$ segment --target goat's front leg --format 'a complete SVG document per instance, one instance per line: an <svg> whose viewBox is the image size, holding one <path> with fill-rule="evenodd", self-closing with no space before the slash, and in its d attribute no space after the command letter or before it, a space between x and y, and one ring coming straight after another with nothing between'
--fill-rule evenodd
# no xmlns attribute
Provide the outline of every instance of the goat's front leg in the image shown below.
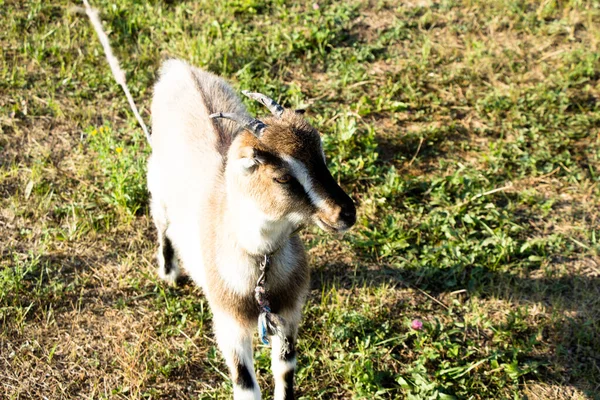
<svg viewBox="0 0 600 400"><path fill-rule="evenodd" d="M229 315L221 312L213 312L214 316L214 324L216 339L228 366L233 385L234 400L261 400L261 394L256 379L253 366L252 338L254 330L249 329Z"/></svg>
<svg viewBox="0 0 600 400"><path fill-rule="evenodd" d="M294 393L294 373L296 365L296 329L289 329L286 333L286 343L282 343L282 340L277 336L271 337L272 345L272 369L275 380L275 400L292 400L295 398Z"/></svg>

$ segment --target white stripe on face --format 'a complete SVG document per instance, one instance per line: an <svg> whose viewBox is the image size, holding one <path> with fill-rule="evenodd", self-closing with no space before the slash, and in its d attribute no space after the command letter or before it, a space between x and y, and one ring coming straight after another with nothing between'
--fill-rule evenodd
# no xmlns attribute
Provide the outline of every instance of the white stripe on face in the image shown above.
<svg viewBox="0 0 600 400"><path fill-rule="evenodd" d="M282 155L282 157L288 164L292 172L295 177L301 184L308 195L313 205L319 209L323 209L326 208L326 201L315 191L312 180L304 163L293 157L286 155Z"/></svg>

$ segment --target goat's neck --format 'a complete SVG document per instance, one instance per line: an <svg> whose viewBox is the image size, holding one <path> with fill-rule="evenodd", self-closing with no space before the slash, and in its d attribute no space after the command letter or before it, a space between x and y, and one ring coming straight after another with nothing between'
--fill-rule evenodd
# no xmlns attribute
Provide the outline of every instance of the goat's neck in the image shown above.
<svg viewBox="0 0 600 400"><path fill-rule="evenodd" d="M281 219L272 219L261 211L257 207L251 200L245 199L233 201L228 197L226 215L226 220L229 227L239 246L247 252L254 255L261 255L273 253L284 245L298 225L293 216Z"/></svg>

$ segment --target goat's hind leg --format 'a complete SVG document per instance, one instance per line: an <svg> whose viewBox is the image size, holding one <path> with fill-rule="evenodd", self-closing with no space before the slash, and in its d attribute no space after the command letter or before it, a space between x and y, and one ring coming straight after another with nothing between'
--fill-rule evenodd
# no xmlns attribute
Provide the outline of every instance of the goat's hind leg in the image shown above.
<svg viewBox="0 0 600 400"><path fill-rule="evenodd" d="M159 266L158 269L158 273L161 279L171 284L175 284L180 275L180 271L176 254L173 245L166 232L158 235L160 241L157 256Z"/></svg>
<svg viewBox="0 0 600 400"><path fill-rule="evenodd" d="M151 207L152 216L157 230L159 248L157 253L158 271L159 277L170 284L175 284L180 274L180 271L175 250L172 242L168 236L168 221L166 215L165 208L157 201L153 199Z"/></svg>

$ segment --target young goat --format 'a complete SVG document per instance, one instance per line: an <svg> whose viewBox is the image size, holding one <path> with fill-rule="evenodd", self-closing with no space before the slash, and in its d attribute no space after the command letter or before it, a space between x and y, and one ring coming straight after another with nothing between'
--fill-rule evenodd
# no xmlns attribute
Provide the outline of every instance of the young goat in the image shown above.
<svg viewBox="0 0 600 400"><path fill-rule="evenodd" d="M179 261L195 282L201 286L213 312L215 337L228 365L233 383L235 399L261 399L253 368L252 336L258 325L260 339L272 345L272 369L275 376L275 400L294 399L293 377L296 360L296 335L309 285L309 270L303 245L296 233L302 226L313 223L330 232L341 232L350 228L356 221L355 206L349 197L338 185L327 169L319 134L298 112L284 109L266 96L256 93L244 93L268 107L273 115L260 121L249 116L241 101L222 79L177 60L165 62L154 91L152 106L152 153L148 165L148 186L152 196L151 211L158 233L159 245L158 260L160 277L174 283L180 273Z"/></svg>

